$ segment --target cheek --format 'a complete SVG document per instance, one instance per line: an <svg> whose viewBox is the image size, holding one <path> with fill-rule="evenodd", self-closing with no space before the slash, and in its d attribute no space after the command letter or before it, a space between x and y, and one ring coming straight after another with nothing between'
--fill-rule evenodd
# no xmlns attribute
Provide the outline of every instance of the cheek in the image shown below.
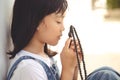
<svg viewBox="0 0 120 80"><path fill-rule="evenodd" d="M48 45L53 45L53 46L57 44L59 39L57 35L52 31L51 34L50 32L46 38L46 43L50 44Z"/></svg>
<svg viewBox="0 0 120 80"><path fill-rule="evenodd" d="M46 39L45 37L46 43L47 43L54 46L55 45L58 43L59 38L57 37L60 35L59 31L60 33L59 29L59 25L58 27L55 22L52 22L46 25L47 27L46 32L45 30L45 35Z"/></svg>

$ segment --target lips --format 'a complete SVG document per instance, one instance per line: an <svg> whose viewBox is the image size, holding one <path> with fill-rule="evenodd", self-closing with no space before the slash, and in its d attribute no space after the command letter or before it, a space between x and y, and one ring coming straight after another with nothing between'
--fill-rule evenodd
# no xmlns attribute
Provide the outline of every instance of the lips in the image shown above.
<svg viewBox="0 0 120 80"><path fill-rule="evenodd" d="M58 36L59 40L61 38L62 34Z"/></svg>

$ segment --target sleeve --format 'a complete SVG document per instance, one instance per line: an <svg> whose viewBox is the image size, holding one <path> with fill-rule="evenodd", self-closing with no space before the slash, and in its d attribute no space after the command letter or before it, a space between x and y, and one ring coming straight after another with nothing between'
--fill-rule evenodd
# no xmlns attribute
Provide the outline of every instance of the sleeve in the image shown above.
<svg viewBox="0 0 120 80"><path fill-rule="evenodd" d="M47 77L46 73L41 65L42 64L40 64L37 62L33 60L22 60L24 61L20 62L17 68L14 72L13 76L12 76L11 80L48 80Z"/></svg>

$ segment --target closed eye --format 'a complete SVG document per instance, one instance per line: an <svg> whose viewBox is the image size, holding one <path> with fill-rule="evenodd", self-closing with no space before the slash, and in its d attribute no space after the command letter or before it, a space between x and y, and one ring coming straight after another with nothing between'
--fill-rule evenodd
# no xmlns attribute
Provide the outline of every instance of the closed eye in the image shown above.
<svg viewBox="0 0 120 80"><path fill-rule="evenodd" d="M59 21L55 21L59 24L63 23L60 21Z"/></svg>

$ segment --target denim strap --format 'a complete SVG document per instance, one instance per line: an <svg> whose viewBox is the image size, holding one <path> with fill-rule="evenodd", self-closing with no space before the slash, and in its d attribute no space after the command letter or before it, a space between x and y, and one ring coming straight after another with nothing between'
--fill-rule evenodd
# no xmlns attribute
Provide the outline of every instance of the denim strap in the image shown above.
<svg viewBox="0 0 120 80"><path fill-rule="evenodd" d="M44 69L47 75L48 79L49 80L59 80L58 74L59 73L55 74L56 71L54 68L54 67L49 68L47 64L46 64L42 61L33 57L29 56L23 56L21 57L14 63L9 72L7 76L7 79L5 80L10 80L10 79L12 76L14 71L17 67L17 66L22 60L31 59L32 59L40 63ZM54 70L55 70L55 72L53 72Z"/></svg>

